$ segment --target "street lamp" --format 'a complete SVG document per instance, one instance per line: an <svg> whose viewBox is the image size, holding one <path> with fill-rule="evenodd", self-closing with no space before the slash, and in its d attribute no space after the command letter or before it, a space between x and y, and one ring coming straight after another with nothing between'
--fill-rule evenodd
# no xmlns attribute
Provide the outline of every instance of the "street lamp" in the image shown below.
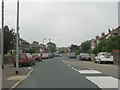
<svg viewBox="0 0 120 90"><path fill-rule="evenodd" d="M4 49L3 51L4 47L4 30L3 32L4 25L4 0L2 0L2 23L1 36L1 48L0 46L1 50L1 52L0 50L1 54L2 65L2 69L4 69Z"/></svg>
<svg viewBox="0 0 120 90"><path fill-rule="evenodd" d="M16 74L20 73L19 72L19 0L17 0L17 24L16 29L17 29L16 42Z"/></svg>
<svg viewBox="0 0 120 90"><path fill-rule="evenodd" d="M44 43L44 42L46 39L45 37L43 40L43 45Z"/></svg>

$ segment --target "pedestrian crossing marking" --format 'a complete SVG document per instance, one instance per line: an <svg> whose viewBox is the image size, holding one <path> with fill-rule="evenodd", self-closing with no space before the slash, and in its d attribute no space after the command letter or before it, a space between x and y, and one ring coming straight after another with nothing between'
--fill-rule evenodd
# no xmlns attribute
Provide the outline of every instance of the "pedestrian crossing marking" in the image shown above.
<svg viewBox="0 0 120 90"><path fill-rule="evenodd" d="M111 76L96 76L92 77L86 77L86 78L98 86L98 87L103 88L118 88L118 79L114 78Z"/></svg>
<svg viewBox="0 0 120 90"><path fill-rule="evenodd" d="M7 79L8 80L22 80L26 78L27 77L22 75L20 76L13 76Z"/></svg>
<svg viewBox="0 0 120 90"><path fill-rule="evenodd" d="M81 74L101 74L101 72L94 70L79 70L78 72Z"/></svg>

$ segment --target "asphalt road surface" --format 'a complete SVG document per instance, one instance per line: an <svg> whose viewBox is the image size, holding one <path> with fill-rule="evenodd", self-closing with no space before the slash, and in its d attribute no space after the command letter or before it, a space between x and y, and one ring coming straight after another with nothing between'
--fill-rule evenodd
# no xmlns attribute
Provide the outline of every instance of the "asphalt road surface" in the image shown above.
<svg viewBox="0 0 120 90"><path fill-rule="evenodd" d="M85 75L83 75L78 72L66 64L62 58L63 57L54 57L56 58L46 59L42 62L37 63L36 65L31 67L33 70L34 68L34 70L30 76L17 87L18 88L99 88L98 86L85 77Z"/></svg>

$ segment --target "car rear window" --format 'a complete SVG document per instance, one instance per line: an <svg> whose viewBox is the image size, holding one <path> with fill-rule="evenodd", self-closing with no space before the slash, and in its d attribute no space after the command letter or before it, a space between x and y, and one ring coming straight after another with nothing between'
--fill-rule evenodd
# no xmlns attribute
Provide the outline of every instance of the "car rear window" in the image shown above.
<svg viewBox="0 0 120 90"><path fill-rule="evenodd" d="M25 54L20 54L19 57L19 59L22 59L27 58Z"/></svg>

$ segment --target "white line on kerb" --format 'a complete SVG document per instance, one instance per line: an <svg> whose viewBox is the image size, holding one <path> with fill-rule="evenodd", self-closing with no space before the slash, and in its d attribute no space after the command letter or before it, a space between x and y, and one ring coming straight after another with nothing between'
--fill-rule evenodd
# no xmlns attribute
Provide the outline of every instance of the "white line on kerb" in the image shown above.
<svg viewBox="0 0 120 90"><path fill-rule="evenodd" d="M30 74L35 70L31 68L31 71L25 76L27 77L23 79L18 81L18 82L11 87L12 88L8 90L11 90L17 86L18 85L30 75Z"/></svg>

